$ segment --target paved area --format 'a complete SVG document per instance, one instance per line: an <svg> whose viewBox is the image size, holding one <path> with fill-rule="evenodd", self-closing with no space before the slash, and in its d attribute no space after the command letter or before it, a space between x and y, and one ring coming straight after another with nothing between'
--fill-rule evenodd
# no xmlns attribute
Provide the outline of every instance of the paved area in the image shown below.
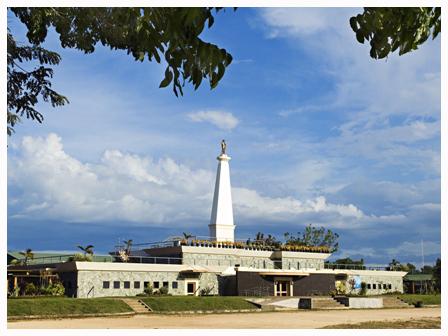
<svg viewBox="0 0 448 336"><path fill-rule="evenodd" d="M436 308L405 309L379 309L351 310L272 312L246 313L232 314L188 315L172 315L144 314L127 317L91 318L77 319L40 320L8 322L8 328L32 328L36 329L47 328L63 328L67 329L96 328L104 329L127 328L187 328L191 329L200 328L216 328L223 329L234 328L238 329L251 328L287 328L291 329L302 328L318 328L330 325L346 323L357 323L367 321L403 320L441 317L440 307Z"/></svg>

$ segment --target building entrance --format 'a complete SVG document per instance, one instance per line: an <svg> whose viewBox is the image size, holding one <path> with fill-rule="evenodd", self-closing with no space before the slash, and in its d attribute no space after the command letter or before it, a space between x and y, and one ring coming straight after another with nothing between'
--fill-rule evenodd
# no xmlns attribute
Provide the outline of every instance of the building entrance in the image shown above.
<svg viewBox="0 0 448 336"><path fill-rule="evenodd" d="M196 295L196 282L187 282L187 295Z"/></svg>
<svg viewBox="0 0 448 336"><path fill-rule="evenodd" d="M291 283L290 281L280 280L275 282L275 296L291 296L290 287L291 287Z"/></svg>

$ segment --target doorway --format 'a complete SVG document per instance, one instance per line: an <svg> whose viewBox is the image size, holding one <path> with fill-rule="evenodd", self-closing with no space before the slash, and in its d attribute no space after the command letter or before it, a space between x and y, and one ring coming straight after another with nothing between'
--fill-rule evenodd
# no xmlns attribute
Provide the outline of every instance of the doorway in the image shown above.
<svg viewBox="0 0 448 336"><path fill-rule="evenodd" d="M196 295L196 282L187 282L187 295L194 295L192 296Z"/></svg>
<svg viewBox="0 0 448 336"><path fill-rule="evenodd" d="M275 282L275 296L291 296L291 292L290 289L291 285L291 281L281 280L279 280Z"/></svg>

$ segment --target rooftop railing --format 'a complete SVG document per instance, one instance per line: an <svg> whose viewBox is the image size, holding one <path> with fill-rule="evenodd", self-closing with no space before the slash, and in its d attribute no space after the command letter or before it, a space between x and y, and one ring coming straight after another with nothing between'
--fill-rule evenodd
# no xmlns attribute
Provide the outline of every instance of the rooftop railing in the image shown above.
<svg viewBox="0 0 448 336"><path fill-rule="evenodd" d="M326 269L355 270L367 270L388 271L400 271L400 269L394 269L393 267L387 266L372 266L356 264L345 264L329 263L325 263L324 266L325 270Z"/></svg>
<svg viewBox="0 0 448 336"><path fill-rule="evenodd" d="M188 257L183 258L177 257L145 256L138 256L130 255L127 263L159 264L178 265L182 264L196 266L221 266L232 267L238 265L245 267L249 267L263 269L273 269L278 268L287 270L310 269L321 269L321 264L316 264L306 261L301 262L298 269L294 263L281 263L279 268L279 260L276 264L273 260L260 258L255 260L241 259L224 259L209 257L204 259L200 258ZM344 270L367 270L390 271L400 271L400 269L395 269L389 266L373 266L354 264L323 263L323 269ZM66 262L75 255L58 255L56 256L45 256L27 260L27 265L52 264ZM118 256L94 256L94 262L122 262ZM18 260L23 266L24 259Z"/></svg>

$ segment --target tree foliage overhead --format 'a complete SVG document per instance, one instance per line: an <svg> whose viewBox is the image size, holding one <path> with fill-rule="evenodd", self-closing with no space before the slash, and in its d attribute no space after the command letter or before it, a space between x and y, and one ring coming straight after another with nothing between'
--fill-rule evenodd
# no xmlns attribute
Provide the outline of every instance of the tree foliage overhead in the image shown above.
<svg viewBox="0 0 448 336"><path fill-rule="evenodd" d="M35 109L40 97L46 102L50 102L53 107L63 105L69 102L67 98L61 95L52 89L50 80L53 76L53 70L46 65L57 65L60 61L60 57L57 53L49 51L37 45L19 45L14 39L11 33L8 30L7 37L7 129L8 135L12 134L15 124L20 121L20 117L25 116L40 123L43 121L43 115ZM26 70L24 63L35 61L38 65L31 70Z"/></svg>
<svg viewBox="0 0 448 336"><path fill-rule="evenodd" d="M415 7L411 8L389 7L385 8L377 7L365 7L363 13L350 18L350 23L351 27L356 34L356 38L361 44L366 41L370 41L370 57L377 59L384 58L399 48L399 56L414 50L415 50L431 36L433 39L437 37L441 30L441 11L440 7Z"/></svg>
<svg viewBox="0 0 448 336"><path fill-rule="evenodd" d="M176 96L183 95L183 89L186 83L191 83L196 91L204 79L208 81L211 89L215 88L223 76L227 67L232 61L232 57L226 50L199 38L205 27L210 28L214 22L214 15L223 9L210 7L198 8L73 8L66 7L48 8L29 8L21 7L9 9L27 28L27 36L30 46L18 46L12 35L8 31L8 135L12 133L14 126L22 115L42 123L43 115L35 109L39 97L55 106L63 105L68 102L67 98L52 90L50 80L54 71L49 67L43 65L58 65L61 59L59 55L40 47L47 37L49 28L54 28L63 48L73 48L88 53L93 53L98 43L113 50L124 50L137 61L147 60L166 64L164 77L159 86L163 88L171 85ZM41 65L31 71L24 70L23 62L36 61Z"/></svg>
<svg viewBox="0 0 448 336"><path fill-rule="evenodd" d="M164 59L167 64L165 72L165 77L159 85L164 88L172 83L173 90L176 95L183 93L182 89L186 82L191 82L196 90L204 79L208 79L211 88L215 88L219 81L223 77L226 68L232 61L232 56L225 50L213 44L203 41L199 36L207 25L209 29L214 23L213 12L217 13L221 8L206 7L196 8L175 8L171 7L145 8L12 8L12 12L28 27L27 37L31 43L38 45L44 41L50 27L54 27L59 36L62 47L78 49L87 53L93 53L98 42L115 50L124 50L136 60L142 61L146 58L150 61L154 60L159 63Z"/></svg>

